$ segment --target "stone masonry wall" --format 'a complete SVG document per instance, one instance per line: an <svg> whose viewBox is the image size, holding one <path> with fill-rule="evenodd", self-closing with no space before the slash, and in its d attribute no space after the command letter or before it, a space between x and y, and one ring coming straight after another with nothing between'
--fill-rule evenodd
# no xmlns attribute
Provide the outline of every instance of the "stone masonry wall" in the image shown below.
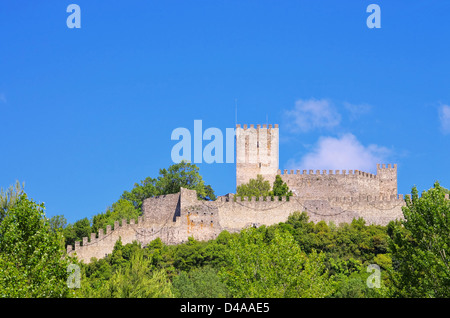
<svg viewBox="0 0 450 318"><path fill-rule="evenodd" d="M290 197L288 202L284 196L280 202L276 199L272 201L261 198L257 201L256 198L246 199L242 201L238 197L236 201L231 199L219 208L220 223L221 227L229 231L237 231L243 228L250 226L270 225L286 221L290 214L296 211L306 211L311 221L316 222L323 220L327 222L332 221L336 224L345 223L349 223L355 218L363 217L368 224L373 224L386 225L392 220L402 218L402 212L401 207L405 204L402 196L396 196L380 198L367 197L335 197L315 199L311 198Z"/></svg>
<svg viewBox="0 0 450 318"><path fill-rule="evenodd" d="M379 184L377 176L372 174L363 172L356 170L343 171L337 170L309 170L305 170L289 171L285 170L282 175L280 170L278 173L296 196L317 198L326 196L343 197L347 196L372 195L379 195Z"/></svg>
<svg viewBox="0 0 450 318"><path fill-rule="evenodd" d="M349 223L355 218L363 217L368 224L375 224L386 225L389 221L403 218L402 207L406 204L403 195L375 196L312 198L292 197L288 200L283 196L280 201L276 196L273 202L268 198L236 198L231 194L220 197L215 201L207 201L197 200L195 191L182 189L180 193L168 196L144 200L144 207L143 216L135 220L115 222L113 230L109 225L104 233L102 229L97 233L92 233L90 238L84 237L82 244L76 242L75 247L67 246L68 255L75 255L86 263L93 257L100 259L111 253L116 242L120 237L124 245L136 241L145 246L158 237L166 244L176 244L184 242L191 236L198 240L207 240L216 238L221 231L237 232L246 227L253 226L270 225L286 221L290 214L296 211L306 211L311 221L315 222L322 221L338 223ZM152 218L154 212L160 208L166 214L165 218ZM166 207L170 205L173 211Z"/></svg>
<svg viewBox="0 0 450 318"><path fill-rule="evenodd" d="M280 169L277 172L287 184L295 196L304 197L311 197L315 198L327 196L333 196L337 197L366 195L377 196L386 196L397 195L397 164L392 168L390 163L386 169L384 165L377 165L377 175L357 170L295 170L284 170L282 174Z"/></svg>

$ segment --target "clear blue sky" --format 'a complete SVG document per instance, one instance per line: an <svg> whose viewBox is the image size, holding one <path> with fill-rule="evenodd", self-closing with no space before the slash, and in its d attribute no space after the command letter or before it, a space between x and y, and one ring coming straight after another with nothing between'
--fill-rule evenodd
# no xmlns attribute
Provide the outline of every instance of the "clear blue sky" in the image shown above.
<svg viewBox="0 0 450 318"><path fill-rule="evenodd" d="M203 120L203 128L216 127L224 130L235 125L235 101L238 106L238 124L278 123L280 127L280 168L357 169L376 173L375 163L398 163L398 193L409 193L415 184L421 190L430 188L437 179L446 187L450 187L449 157L450 149L450 3L446 1L276 1L256 0L74 1L12 1L0 0L0 186L6 188L17 180L25 182L27 194L38 202L45 202L48 217L61 213L71 222L105 211L122 193L147 176L157 177L159 169L172 165L170 152L176 142L170 140L171 132L178 127L185 127L192 131L195 118ZM235 191L235 164L200 164L200 171L206 181L220 195ZM81 29L68 29L66 7L73 2L81 7ZM372 2L381 7L381 29L368 29L366 8Z"/></svg>

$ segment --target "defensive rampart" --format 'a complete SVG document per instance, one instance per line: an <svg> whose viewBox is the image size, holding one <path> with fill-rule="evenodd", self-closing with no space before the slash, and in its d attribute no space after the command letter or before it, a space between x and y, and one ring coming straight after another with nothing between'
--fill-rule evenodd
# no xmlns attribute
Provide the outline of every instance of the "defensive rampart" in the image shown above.
<svg viewBox="0 0 450 318"><path fill-rule="evenodd" d="M313 222L322 221L338 223L349 223L355 218L364 218L367 224L386 225L389 221L403 218L401 207L405 205L404 195L379 196L361 195L357 197L324 197L316 198L294 197L274 197L246 198L236 197L232 194L220 197L215 201L208 201L198 200L195 190L181 189L180 193L146 199L143 208L143 215L136 220L115 222L114 227L107 226L105 234L102 229L88 237L83 238L82 243L76 242L75 247L67 246L67 252L72 255L76 253L77 257L88 263L92 257L101 258L112 252L115 242L120 238L123 244L130 243L136 240L144 246L158 237L166 244L176 244L184 242L191 236L198 240L207 240L215 238L222 231L236 232L246 227L253 226L270 225L286 221L290 214L296 211L305 211Z"/></svg>
<svg viewBox="0 0 450 318"><path fill-rule="evenodd" d="M282 170L278 170L277 174L281 176L283 180L293 192L295 196L304 197L318 197L329 196L340 197L351 196L356 197L361 195L366 196L377 196L381 195L386 196L397 195L397 166L395 163L392 167L389 163L388 167L377 165L377 174L369 173L357 170Z"/></svg>

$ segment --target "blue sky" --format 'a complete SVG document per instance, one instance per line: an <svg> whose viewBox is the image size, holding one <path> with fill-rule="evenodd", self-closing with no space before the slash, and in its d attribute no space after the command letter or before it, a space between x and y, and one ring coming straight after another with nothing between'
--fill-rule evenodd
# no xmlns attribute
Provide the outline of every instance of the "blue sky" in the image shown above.
<svg viewBox="0 0 450 318"><path fill-rule="evenodd" d="M222 130L235 125L235 102L238 106L238 124L278 123L280 127L280 168L319 169L356 169L376 173L376 163L398 163L398 193L409 193L415 184L421 190L430 188L437 179L446 187L450 187L448 160L450 156L450 4L446 1L277 1L257 0L73 1L2 1L0 5L0 131L2 138L0 154L0 187L6 188L17 180L24 182L26 191L35 201L45 202L47 217L62 213L70 222L102 212L136 183L148 176L157 177L159 169L171 166L171 149L177 143L169 138L176 127L184 127L192 131L195 119L202 120L203 128L216 127ZM235 164L199 164L204 179L220 195L235 191ZM81 29L68 29L66 7L73 2L81 7ZM366 6L377 3L381 10L381 29L368 29Z"/></svg>

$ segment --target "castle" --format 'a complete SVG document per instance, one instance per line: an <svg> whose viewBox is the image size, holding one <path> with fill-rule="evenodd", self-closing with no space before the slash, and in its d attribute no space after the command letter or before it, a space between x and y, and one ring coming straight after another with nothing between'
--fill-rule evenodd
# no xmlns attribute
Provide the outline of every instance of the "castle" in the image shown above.
<svg viewBox="0 0 450 318"><path fill-rule="evenodd" d="M158 237L166 244L175 244L187 241L190 236L198 240L207 240L216 238L221 231L235 232L250 226L270 225L286 221L289 215L296 211L305 211L313 222L324 221L338 223L349 223L355 218L363 217L368 224L386 225L391 220L403 218L401 207L406 205L402 195L397 195L397 165L377 165L377 175L356 170L323 170L279 171L279 125L256 125L245 126L236 125L236 180L237 186L246 182L260 174L272 183L279 174L293 192L291 198L279 197L240 198L230 194L218 197L215 201L198 200L196 191L182 188L179 193L144 199L142 216L135 220L116 221L113 228L108 225L105 232L101 228L98 233L92 233L90 238L84 237L82 243L75 241L75 247L67 246L68 255L75 255L86 263L93 257L99 259L112 252L115 243L120 237L123 244L139 241L143 247Z"/></svg>

